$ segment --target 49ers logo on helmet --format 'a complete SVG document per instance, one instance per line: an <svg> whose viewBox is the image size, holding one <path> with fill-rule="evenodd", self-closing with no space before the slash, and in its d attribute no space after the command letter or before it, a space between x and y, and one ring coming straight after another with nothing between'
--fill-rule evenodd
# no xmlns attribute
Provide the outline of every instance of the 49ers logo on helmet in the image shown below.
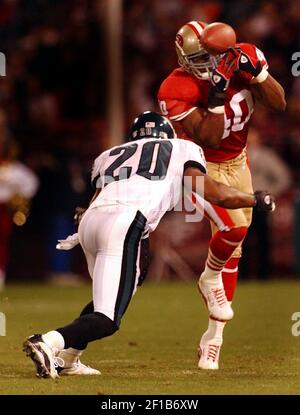
<svg viewBox="0 0 300 415"><path fill-rule="evenodd" d="M176 37L176 41L180 47L183 47L184 41L183 37L179 34L177 34Z"/></svg>

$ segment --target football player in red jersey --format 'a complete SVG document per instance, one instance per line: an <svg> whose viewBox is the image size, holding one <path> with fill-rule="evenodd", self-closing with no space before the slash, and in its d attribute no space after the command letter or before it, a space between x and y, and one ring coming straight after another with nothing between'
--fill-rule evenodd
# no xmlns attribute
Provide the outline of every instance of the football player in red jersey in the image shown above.
<svg viewBox="0 0 300 415"><path fill-rule="evenodd" d="M286 105L283 87L268 73L268 65L263 53L253 44L239 43L222 54L213 56L204 49L200 41L202 32L207 23L191 21L180 28L176 36L175 44L180 67L175 69L161 84L158 95L161 112L172 121L180 137L192 140L203 147L207 163L208 173L216 180L246 192L252 192L251 174L248 166L246 146L249 120L254 109L254 104L256 100L272 110L283 111ZM241 246L251 222L252 209L242 209L231 211L212 205L207 207L206 214L211 221L213 237L210 242L205 268L199 279L199 289L205 281L215 281L219 289L217 298L205 300L221 302L232 301L238 276L238 265L241 254ZM216 320L210 317L207 331L202 336L199 346L199 369L218 369L219 354L223 339L223 332L226 322Z"/></svg>

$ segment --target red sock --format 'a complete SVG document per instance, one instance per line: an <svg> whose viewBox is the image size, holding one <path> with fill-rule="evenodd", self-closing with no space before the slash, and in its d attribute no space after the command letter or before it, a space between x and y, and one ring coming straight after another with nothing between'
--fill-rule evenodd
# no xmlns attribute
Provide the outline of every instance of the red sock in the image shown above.
<svg viewBox="0 0 300 415"><path fill-rule="evenodd" d="M240 258L238 257L234 257L229 259L226 263L224 268L222 272L222 278L225 291L226 295L228 301L232 301L234 294L237 282L238 274L238 266Z"/></svg>
<svg viewBox="0 0 300 415"><path fill-rule="evenodd" d="M247 227L236 227L238 228L233 228L226 232L218 231L212 238L209 245L209 251L207 260L206 265L212 270L221 272L223 268L227 262L230 258L237 246L242 242L246 235L247 231Z"/></svg>

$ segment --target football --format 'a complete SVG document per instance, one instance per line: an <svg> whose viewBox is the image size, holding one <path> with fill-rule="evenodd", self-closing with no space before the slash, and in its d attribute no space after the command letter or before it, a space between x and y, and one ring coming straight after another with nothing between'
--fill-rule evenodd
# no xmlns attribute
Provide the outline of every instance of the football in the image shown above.
<svg viewBox="0 0 300 415"><path fill-rule="evenodd" d="M200 41L205 50L209 53L213 55L217 54L222 53L231 47L234 47L236 43L236 34L234 30L230 25L220 22L216 22L210 24L206 26L201 35L201 39Z"/></svg>

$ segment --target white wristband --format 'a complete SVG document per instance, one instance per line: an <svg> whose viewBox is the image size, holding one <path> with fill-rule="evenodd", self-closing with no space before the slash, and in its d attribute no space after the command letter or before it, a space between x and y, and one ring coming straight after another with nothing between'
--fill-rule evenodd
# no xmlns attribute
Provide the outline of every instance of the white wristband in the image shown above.
<svg viewBox="0 0 300 415"><path fill-rule="evenodd" d="M220 106L212 108L208 108L208 112L209 111L216 114L224 114L225 110L225 106L223 105L224 106Z"/></svg>
<svg viewBox="0 0 300 415"><path fill-rule="evenodd" d="M265 81L269 74L267 70L266 69L262 69L262 70L259 75L251 80L251 83L261 83Z"/></svg>

